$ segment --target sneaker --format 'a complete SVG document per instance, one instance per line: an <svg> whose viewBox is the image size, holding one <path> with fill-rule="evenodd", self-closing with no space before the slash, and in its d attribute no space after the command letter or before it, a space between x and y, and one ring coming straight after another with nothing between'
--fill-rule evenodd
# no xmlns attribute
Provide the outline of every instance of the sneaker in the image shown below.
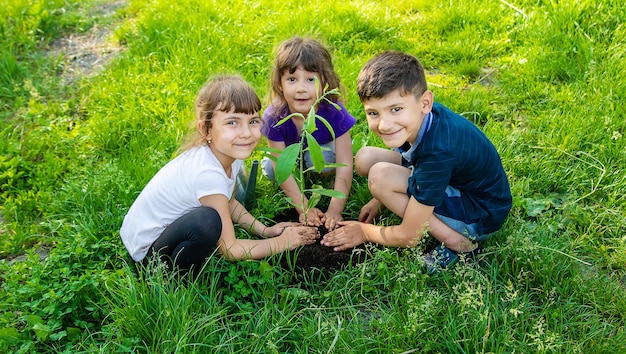
<svg viewBox="0 0 626 354"><path fill-rule="evenodd" d="M431 275L440 271L440 270L450 268L457 263L461 258L468 259L472 259L482 252L482 248L478 247L472 251L468 252L459 253L448 248L441 244L436 247L436 248L429 252L424 257L424 261L428 274Z"/></svg>

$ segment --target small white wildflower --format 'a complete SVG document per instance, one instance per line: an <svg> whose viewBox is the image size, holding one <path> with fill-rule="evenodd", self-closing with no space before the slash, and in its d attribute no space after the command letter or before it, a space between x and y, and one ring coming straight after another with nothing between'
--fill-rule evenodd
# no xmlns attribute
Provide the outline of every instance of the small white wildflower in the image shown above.
<svg viewBox="0 0 626 354"><path fill-rule="evenodd" d="M506 292L505 298L501 301L508 302L512 302L516 299L518 294L518 290L515 290L512 282L509 278L507 285L505 286Z"/></svg>
<svg viewBox="0 0 626 354"><path fill-rule="evenodd" d="M549 330L545 321L545 319L541 318L533 325L534 333L530 333L529 336L532 340L530 344L531 346L535 346L539 352L543 352L554 351L560 347L559 342L559 335Z"/></svg>
<svg viewBox="0 0 626 354"><path fill-rule="evenodd" d="M614 140L619 140L622 136L622 134L618 131L613 131L611 139Z"/></svg>
<svg viewBox="0 0 626 354"><path fill-rule="evenodd" d="M520 310L515 308L511 308L510 310L509 308L509 313L513 314L516 319L520 314L523 314L523 311Z"/></svg>

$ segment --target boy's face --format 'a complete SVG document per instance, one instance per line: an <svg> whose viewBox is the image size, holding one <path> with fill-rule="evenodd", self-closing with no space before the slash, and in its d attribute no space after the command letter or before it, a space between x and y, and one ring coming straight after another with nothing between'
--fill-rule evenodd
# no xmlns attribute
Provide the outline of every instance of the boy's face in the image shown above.
<svg viewBox="0 0 626 354"><path fill-rule="evenodd" d="M426 114L431 110L433 102L433 96L432 92L427 90L418 99L411 92L404 95L400 95L400 89L396 89L380 98L372 98L363 102L364 107L369 127L373 132L381 138L386 146L392 148L396 148L401 146L406 142L412 144L416 139L420 128Z"/></svg>

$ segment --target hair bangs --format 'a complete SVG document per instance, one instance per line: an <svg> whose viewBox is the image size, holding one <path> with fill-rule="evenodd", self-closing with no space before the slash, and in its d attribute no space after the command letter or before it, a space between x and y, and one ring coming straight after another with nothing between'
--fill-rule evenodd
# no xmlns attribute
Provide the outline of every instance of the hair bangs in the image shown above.
<svg viewBox="0 0 626 354"><path fill-rule="evenodd" d="M259 112L261 109L261 103L259 97L253 89L245 83L242 82L229 87L227 84L216 97L216 101L219 102L215 109L216 110L227 112L233 111L236 113L253 114Z"/></svg>

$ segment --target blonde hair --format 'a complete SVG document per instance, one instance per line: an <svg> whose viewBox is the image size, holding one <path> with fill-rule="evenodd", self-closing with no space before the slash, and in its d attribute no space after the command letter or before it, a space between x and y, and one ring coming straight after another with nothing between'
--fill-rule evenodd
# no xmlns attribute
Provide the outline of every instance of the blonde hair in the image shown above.
<svg viewBox="0 0 626 354"><path fill-rule="evenodd" d="M237 75L221 75L208 80L202 88L198 92L195 104L195 121L196 131L181 148L179 152L184 151L193 147L207 144L207 137L212 125L212 118L215 111L229 112L233 109L235 113L253 114L261 111L261 102L255 90L241 77Z"/></svg>

